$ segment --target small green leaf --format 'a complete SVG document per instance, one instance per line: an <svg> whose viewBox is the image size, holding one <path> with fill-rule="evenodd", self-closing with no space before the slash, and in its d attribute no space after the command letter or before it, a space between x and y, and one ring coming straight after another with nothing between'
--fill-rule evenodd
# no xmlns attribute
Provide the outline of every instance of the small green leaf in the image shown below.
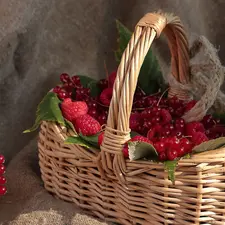
<svg viewBox="0 0 225 225"><path fill-rule="evenodd" d="M99 134L98 134L91 136L85 136L81 134L80 133L80 137L88 143L91 144L91 145L96 147L99 148L98 142L98 138Z"/></svg>
<svg viewBox="0 0 225 225"><path fill-rule="evenodd" d="M77 133L74 127L74 126L69 120L65 119L63 120L65 120L65 124L67 128L73 130L76 135L77 135Z"/></svg>
<svg viewBox="0 0 225 225"><path fill-rule="evenodd" d="M167 87L165 84L162 74L160 70L157 58L154 56L152 50L150 49L147 54L144 61L142 66L141 69L138 80L138 85L147 95L155 93L161 89L162 91L166 89ZM120 62L121 60L122 55L126 48L131 38L132 34L122 23L117 20L116 23L119 36L118 41L118 48L116 52L115 50L115 56L117 61Z"/></svg>
<svg viewBox="0 0 225 225"><path fill-rule="evenodd" d="M143 158L151 160L155 160L158 159L158 154L155 148L151 144L144 142L135 141L133 142L128 142L129 154L129 158L132 160L143 159Z"/></svg>
<svg viewBox="0 0 225 225"><path fill-rule="evenodd" d="M80 137L79 136L75 137L76 136L72 137L68 137L65 141L65 144L74 144L82 146L87 148L91 148L92 146Z"/></svg>
<svg viewBox="0 0 225 225"><path fill-rule="evenodd" d="M179 161L175 160L173 161L165 161L164 163L164 167L165 169L168 173L168 179L172 181L173 185L175 182L175 172L178 162Z"/></svg>
<svg viewBox="0 0 225 225"><path fill-rule="evenodd" d="M37 109L36 116L35 124L29 129L26 130L22 133L26 133L31 132L37 129L42 121L47 121L56 122L64 126L65 126L65 122L60 109L59 104L61 102L58 98L56 94L52 92L48 92L47 94L39 104Z"/></svg>
<svg viewBox="0 0 225 225"><path fill-rule="evenodd" d="M213 150L221 147L224 145L225 145L225 137L222 137L215 139L205 142L201 143L201 144L194 147L192 151L193 153L197 153L204 152L209 150Z"/></svg>
<svg viewBox="0 0 225 225"><path fill-rule="evenodd" d="M98 81L90 77L82 75L78 75L80 79L81 83L84 86L82 87L89 88L90 88L90 93L92 97L94 97L98 96L101 92L101 90L98 84Z"/></svg>
<svg viewBox="0 0 225 225"><path fill-rule="evenodd" d="M134 131L131 131L130 134L131 139L132 138L136 136L140 136L140 134Z"/></svg>

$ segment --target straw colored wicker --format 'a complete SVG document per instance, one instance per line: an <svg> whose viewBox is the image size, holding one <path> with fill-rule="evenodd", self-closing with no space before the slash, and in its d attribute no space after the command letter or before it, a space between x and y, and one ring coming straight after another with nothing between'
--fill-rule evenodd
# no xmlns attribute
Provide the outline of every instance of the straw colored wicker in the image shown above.
<svg viewBox="0 0 225 225"><path fill-rule="evenodd" d="M62 199L73 202L94 215L104 220L126 225L131 224L162 225L173 224L186 225L195 224L208 225L212 224L225 225L225 148L218 149L195 155L190 159L181 160L176 171L176 181L174 186L168 179L163 164L144 161L130 161L123 158L122 149L123 145L130 137L129 118L138 75L145 56L153 41L163 31L167 37L172 56L171 69L174 77L183 84L187 83L189 78L189 64L188 43L179 18L160 14L148 14L139 21L128 46L123 55L114 87L113 97L111 102L104 140L100 152L93 149L86 149L80 146L64 144L64 140L69 136L73 135L73 132L54 123L42 122L38 144L41 173L45 188ZM182 91L171 89L169 95L177 95L182 99L189 99L188 94Z"/></svg>

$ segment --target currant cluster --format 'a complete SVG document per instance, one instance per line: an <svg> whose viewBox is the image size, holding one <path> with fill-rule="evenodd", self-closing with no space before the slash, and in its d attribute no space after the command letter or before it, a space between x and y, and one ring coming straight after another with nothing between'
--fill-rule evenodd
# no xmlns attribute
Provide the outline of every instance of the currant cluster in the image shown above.
<svg viewBox="0 0 225 225"><path fill-rule="evenodd" d="M5 195L7 191L6 187L4 186L6 183L6 178L2 175L5 173L5 169L4 162L5 164L5 159L3 155L0 155L0 196Z"/></svg>
<svg viewBox="0 0 225 225"><path fill-rule="evenodd" d="M211 115L206 115L201 122L197 122L185 123L182 117L186 112L190 110L195 106L196 102L195 99L187 103L180 100L176 97L170 98L163 98L161 93L151 96L147 96L138 89L135 94L133 107L133 111L130 118L130 128L141 135L147 137L153 144L159 155L159 159L163 161L166 160L173 160L186 154L191 152L194 146L201 144L203 142L220 137L225 136L225 128L218 119L214 119Z"/></svg>
<svg viewBox="0 0 225 225"><path fill-rule="evenodd" d="M87 103L88 107L88 114L98 121L101 125L106 124L108 114L108 110L109 106L112 96L112 87L114 82L113 78L116 74L114 71L109 78L110 79L103 79L99 81L99 86L101 90L101 94L98 96L94 98L90 96L90 88L85 88L81 83L79 76L74 76L70 77L68 74L64 73L60 75L60 80L62 84L58 86L56 86L53 90L61 100L64 100L68 98L72 99L74 101L83 101Z"/></svg>

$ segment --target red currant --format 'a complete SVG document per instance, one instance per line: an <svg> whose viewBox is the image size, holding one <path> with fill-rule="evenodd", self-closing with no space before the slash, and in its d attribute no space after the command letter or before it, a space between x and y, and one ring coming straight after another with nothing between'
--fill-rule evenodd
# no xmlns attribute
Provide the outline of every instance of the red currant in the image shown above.
<svg viewBox="0 0 225 225"><path fill-rule="evenodd" d="M71 79L74 86L76 87L81 85L79 76L72 76Z"/></svg>
<svg viewBox="0 0 225 225"><path fill-rule="evenodd" d="M169 149L167 152L167 158L170 160L175 160L178 156L178 151L175 149Z"/></svg>
<svg viewBox="0 0 225 225"><path fill-rule="evenodd" d="M4 185L6 182L6 178L4 176L0 176L0 185Z"/></svg>
<svg viewBox="0 0 225 225"><path fill-rule="evenodd" d="M67 98L69 98L69 97L68 93L64 92L60 92L59 91L58 96L61 100L63 100Z"/></svg>
<svg viewBox="0 0 225 225"><path fill-rule="evenodd" d="M161 152L160 154L159 152L159 160L162 161L163 161L167 160L167 156L165 152Z"/></svg>
<svg viewBox="0 0 225 225"><path fill-rule="evenodd" d="M62 90L60 86L56 86L53 90L53 92L57 94L61 92L61 90Z"/></svg>
<svg viewBox="0 0 225 225"><path fill-rule="evenodd" d="M108 80L104 79L101 79L99 82L99 86L101 90L103 90L107 88L108 88L109 84L108 85Z"/></svg>
<svg viewBox="0 0 225 225"><path fill-rule="evenodd" d="M90 110L89 108L88 114L93 117L96 118L98 117L98 114L96 109L92 108Z"/></svg>
<svg viewBox="0 0 225 225"><path fill-rule="evenodd" d="M4 174L5 172L5 166L4 165L0 165L0 175Z"/></svg>
<svg viewBox="0 0 225 225"><path fill-rule="evenodd" d="M70 77L67 73L63 73L60 75L60 79L62 83L65 83L70 82Z"/></svg>
<svg viewBox="0 0 225 225"><path fill-rule="evenodd" d="M0 186L0 196L2 196L6 194L7 190L5 186Z"/></svg>
<svg viewBox="0 0 225 225"><path fill-rule="evenodd" d="M5 162L5 157L2 155L0 155L0 164L4 164Z"/></svg>

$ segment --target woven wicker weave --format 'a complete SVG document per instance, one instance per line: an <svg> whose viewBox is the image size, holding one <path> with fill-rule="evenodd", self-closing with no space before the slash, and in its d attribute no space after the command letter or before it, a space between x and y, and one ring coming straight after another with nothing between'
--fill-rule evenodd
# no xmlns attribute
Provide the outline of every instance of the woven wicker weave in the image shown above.
<svg viewBox="0 0 225 225"><path fill-rule="evenodd" d="M72 135L72 131L53 123L47 122L42 123L39 135L39 155L42 177L46 189L62 199L73 202L94 215L105 220L125 225L132 224L160 225L173 224L185 225L196 224L207 225L212 224L225 225L225 149L223 148L195 155L190 159L180 160L176 172L176 181L174 186L168 179L163 165L145 161L135 161L125 160L122 153L123 144L130 138L129 119L133 100L133 96L136 86L138 75L145 56L153 41L163 31L167 37L172 57L171 66L172 73L176 80L184 84L189 81L189 64L188 43L179 18L160 14L146 14L139 22L128 46L123 55L116 79L103 143L101 147L101 152L84 148L78 145L64 144L65 139ZM171 88L169 96L178 95L180 99L189 99L188 93Z"/></svg>

